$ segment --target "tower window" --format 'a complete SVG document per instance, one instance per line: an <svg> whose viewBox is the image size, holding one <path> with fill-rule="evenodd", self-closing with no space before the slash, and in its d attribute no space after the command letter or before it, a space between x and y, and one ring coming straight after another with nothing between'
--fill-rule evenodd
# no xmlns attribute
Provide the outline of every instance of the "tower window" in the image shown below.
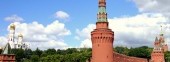
<svg viewBox="0 0 170 62"><path fill-rule="evenodd" d="M99 43L98 46L99 48Z"/></svg>

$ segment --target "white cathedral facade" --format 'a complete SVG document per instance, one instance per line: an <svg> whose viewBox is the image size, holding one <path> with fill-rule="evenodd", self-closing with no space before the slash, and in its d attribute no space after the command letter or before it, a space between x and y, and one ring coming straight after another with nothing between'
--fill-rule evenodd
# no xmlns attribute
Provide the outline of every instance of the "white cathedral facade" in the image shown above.
<svg viewBox="0 0 170 62"><path fill-rule="evenodd" d="M29 45L23 42L23 35L20 33L16 38L15 35L15 28L16 28L14 24L15 23L11 23L9 27L8 41L10 45L11 48L14 49L18 49L20 48L24 49L28 49L29 47Z"/></svg>

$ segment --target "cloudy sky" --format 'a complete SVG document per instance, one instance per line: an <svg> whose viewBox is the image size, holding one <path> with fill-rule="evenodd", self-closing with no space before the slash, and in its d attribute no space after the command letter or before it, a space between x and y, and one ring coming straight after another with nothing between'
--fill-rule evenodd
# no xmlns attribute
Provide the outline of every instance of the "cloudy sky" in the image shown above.
<svg viewBox="0 0 170 62"><path fill-rule="evenodd" d="M0 3L0 46L2 47L7 43L7 39L9 30L8 28L10 24L10 23L14 23L16 26L16 37L21 32L24 36L24 42L29 43L31 49L39 48L44 50L45 49L52 48L59 49L63 49L75 47L77 48L82 47L91 47L91 45L90 32L95 28L96 16L98 8L98 1L96 0L42 0L27 0L29 1L19 0L14 1L8 0L1 0ZM166 42L170 47L170 17L170 8L167 6L170 6L170 1L168 0L107 0L107 10L108 16L109 26L115 33L114 47L115 46L122 46L131 47L148 46L153 47L153 44L155 37L159 35L161 28L160 29L161 24L163 27L163 31L165 38Z"/></svg>

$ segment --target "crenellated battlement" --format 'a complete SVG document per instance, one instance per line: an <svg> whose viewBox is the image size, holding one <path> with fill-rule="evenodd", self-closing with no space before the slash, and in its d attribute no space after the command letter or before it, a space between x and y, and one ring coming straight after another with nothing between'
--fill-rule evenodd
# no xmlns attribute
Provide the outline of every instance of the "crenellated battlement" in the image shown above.
<svg viewBox="0 0 170 62"><path fill-rule="evenodd" d="M95 30L91 32L91 37L92 35L91 39L92 37L92 41L93 45L95 43L113 43L114 37L114 32L111 31L111 29L106 29L102 28L104 29L95 29Z"/></svg>

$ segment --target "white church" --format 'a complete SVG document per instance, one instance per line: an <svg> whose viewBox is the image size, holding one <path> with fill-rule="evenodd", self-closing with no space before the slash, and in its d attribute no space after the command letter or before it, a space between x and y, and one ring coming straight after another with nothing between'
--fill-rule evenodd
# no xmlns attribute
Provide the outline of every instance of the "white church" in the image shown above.
<svg viewBox="0 0 170 62"><path fill-rule="evenodd" d="M14 49L20 49L20 48L24 49L24 50L29 48L29 44L24 43L23 40L23 35L20 33L17 37L16 39L15 36L15 27L14 23L11 23L9 27L8 41L9 43L11 48ZM16 40L16 41L15 42L15 40Z"/></svg>

